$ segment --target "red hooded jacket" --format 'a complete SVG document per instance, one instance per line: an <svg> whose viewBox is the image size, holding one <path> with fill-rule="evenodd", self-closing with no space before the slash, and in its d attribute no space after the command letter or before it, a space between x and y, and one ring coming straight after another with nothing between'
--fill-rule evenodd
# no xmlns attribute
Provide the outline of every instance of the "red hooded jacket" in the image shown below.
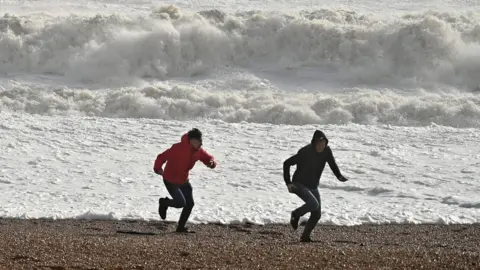
<svg viewBox="0 0 480 270"><path fill-rule="evenodd" d="M199 160L207 166L214 168L216 165L214 158L201 147L198 151L190 145L187 134L184 134L181 138L181 142L174 144L167 150L157 156L154 166L154 170L157 174L161 170L164 163L167 162L163 174L164 180L174 184L184 184L188 179L190 171L198 160ZM209 162L213 162L211 167Z"/></svg>

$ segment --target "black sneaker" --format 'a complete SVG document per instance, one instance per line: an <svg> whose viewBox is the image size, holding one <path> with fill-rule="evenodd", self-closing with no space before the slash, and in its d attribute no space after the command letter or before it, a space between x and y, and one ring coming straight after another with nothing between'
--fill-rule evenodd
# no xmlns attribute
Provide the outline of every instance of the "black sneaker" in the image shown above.
<svg viewBox="0 0 480 270"><path fill-rule="evenodd" d="M195 233L195 231L192 231L185 227L177 227L176 232L179 233Z"/></svg>
<svg viewBox="0 0 480 270"><path fill-rule="evenodd" d="M298 217L296 216L294 211L291 212L291 216L290 223L291 225L294 230L297 230L300 217Z"/></svg>
<svg viewBox="0 0 480 270"><path fill-rule="evenodd" d="M300 240L300 242L310 243L314 241L309 237L301 237Z"/></svg>
<svg viewBox="0 0 480 270"><path fill-rule="evenodd" d="M159 206L158 211L160 216L164 221L166 218L166 216L168 207L165 203L167 202L165 202L167 198L160 198L159 201Z"/></svg>

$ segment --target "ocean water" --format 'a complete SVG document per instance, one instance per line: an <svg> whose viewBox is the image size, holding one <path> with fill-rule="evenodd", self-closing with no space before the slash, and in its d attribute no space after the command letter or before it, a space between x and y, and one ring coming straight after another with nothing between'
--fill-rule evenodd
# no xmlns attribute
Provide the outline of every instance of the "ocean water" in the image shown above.
<svg viewBox="0 0 480 270"><path fill-rule="evenodd" d="M326 4L322 1L41 1L1 1L0 6L0 129L0 186L5 195L0 198L0 216L32 218L123 218L158 219L157 199L167 194L161 179L151 171L157 154L179 140L181 135L192 127L200 127L205 133L205 148L217 158L220 167L211 171L200 163L191 171L196 203L191 220L195 222L287 222L290 211L301 204L300 200L286 191L282 176L282 162L309 141L315 129L325 130L341 170L351 181L339 183L327 167L321 182L322 210L321 223L347 225L370 223L479 223L480 119L480 5L473 1L332 1ZM168 219L177 220L180 210L170 209Z"/></svg>

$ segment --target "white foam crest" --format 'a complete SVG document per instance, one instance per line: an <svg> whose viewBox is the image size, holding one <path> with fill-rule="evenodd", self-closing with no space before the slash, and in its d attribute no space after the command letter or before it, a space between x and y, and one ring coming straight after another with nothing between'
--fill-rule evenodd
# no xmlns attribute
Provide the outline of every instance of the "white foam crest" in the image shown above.
<svg viewBox="0 0 480 270"><path fill-rule="evenodd" d="M3 17L1 24L0 51L1 73L27 72L60 74L74 80L89 83L117 80L128 81L141 78L169 79L173 77L187 77L207 73L216 68L232 65L245 68L296 69L303 67L321 67L336 71L329 79L340 81L349 80L356 83L377 84L408 83L425 87L440 84L445 84L476 91L480 84L480 79L477 75L480 69L480 46L478 14L472 13L463 14L427 12L406 14L402 17L385 18L359 14L352 11L336 10L317 10L299 13L295 15L248 12L229 14L217 10L179 16L176 9L160 11L156 10L148 17L128 17L121 15L86 17L72 16L51 21L26 22L28 17Z"/></svg>
<svg viewBox="0 0 480 270"><path fill-rule="evenodd" d="M272 91L208 91L204 89L185 86L152 85L144 88L125 88L108 91L64 88L48 91L21 84L17 84L0 92L0 111L9 111L48 115L79 115L126 118L155 118L171 120L196 120L205 118L222 120L226 122L244 122L300 125L309 124L345 124L349 123L372 124L385 124L415 126L427 126L433 124L458 127L480 127L480 97L473 94L455 94L425 93L413 96L400 95L392 91L361 90L339 94L315 93L284 93Z"/></svg>
<svg viewBox="0 0 480 270"><path fill-rule="evenodd" d="M372 214L366 214L355 217L343 214L331 213L322 213L322 220L318 223L327 225L344 226L367 225L378 225L393 224L397 225L410 224L470 224L478 222L472 217L459 217L452 215L445 216L438 214L431 217L416 216L412 213L395 213L399 216L388 216ZM118 213L112 212L106 213L91 211L90 210L80 214L76 214L65 211L50 213L45 213L39 212L18 214L6 213L1 215L2 218L34 219L55 220L62 219L111 221L132 220L157 221L159 218L153 218L151 213L145 213L133 215L126 213ZM285 223L286 217L282 216L272 217L268 217L256 216L252 218L233 216L213 218L203 214L200 215L193 213L188 222L192 224L216 224L231 225L252 224L257 225L280 224ZM301 223L307 222L307 216L300 219ZM173 219L168 221L174 221Z"/></svg>

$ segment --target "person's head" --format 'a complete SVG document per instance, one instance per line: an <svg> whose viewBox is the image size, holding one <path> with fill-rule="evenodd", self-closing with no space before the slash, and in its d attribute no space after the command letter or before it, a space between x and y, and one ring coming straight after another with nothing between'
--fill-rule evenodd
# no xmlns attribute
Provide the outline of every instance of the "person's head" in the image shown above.
<svg viewBox="0 0 480 270"><path fill-rule="evenodd" d="M192 128L187 134L189 141L193 148L197 149L197 150L201 148L202 144L202 135L201 131L196 128Z"/></svg>
<svg viewBox="0 0 480 270"><path fill-rule="evenodd" d="M316 130L314 133L311 143L315 148L317 152L322 152L328 144L328 140L324 133L321 131L320 130Z"/></svg>

